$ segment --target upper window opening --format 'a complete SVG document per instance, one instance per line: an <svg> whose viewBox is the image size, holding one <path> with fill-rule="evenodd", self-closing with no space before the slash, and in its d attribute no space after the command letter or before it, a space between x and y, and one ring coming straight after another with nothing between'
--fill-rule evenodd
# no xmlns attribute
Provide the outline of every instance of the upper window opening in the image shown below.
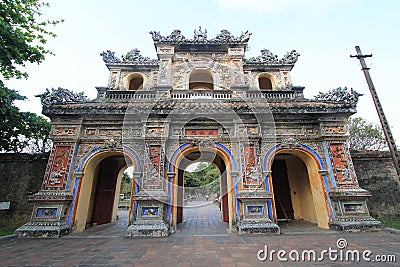
<svg viewBox="0 0 400 267"><path fill-rule="evenodd" d="M143 88L143 83L144 81L142 76L135 76L131 78L129 84L129 90L139 90Z"/></svg>
<svg viewBox="0 0 400 267"><path fill-rule="evenodd" d="M274 89L272 87L272 83L270 78L263 76L265 77L259 77L258 79L259 85L259 89L262 90L270 90Z"/></svg>
<svg viewBox="0 0 400 267"><path fill-rule="evenodd" d="M190 75L189 82L189 89L214 89L213 77L212 76L209 72L205 71L196 71L196 72Z"/></svg>

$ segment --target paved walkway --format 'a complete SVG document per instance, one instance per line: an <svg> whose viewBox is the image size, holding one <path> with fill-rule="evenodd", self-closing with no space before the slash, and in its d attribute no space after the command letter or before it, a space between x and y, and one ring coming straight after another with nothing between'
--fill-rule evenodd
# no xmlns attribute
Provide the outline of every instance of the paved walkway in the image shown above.
<svg viewBox="0 0 400 267"><path fill-rule="evenodd" d="M301 256L302 250L315 250L319 257L322 250L331 248L338 251L337 242L338 238L344 238L347 243L347 247L343 249L343 253L349 250L372 251L371 260L377 255L394 255L400 262L400 235L390 234L385 232L365 233L342 233L320 229L310 224L299 222L292 222L287 225L281 224L283 235L250 235L240 236L235 233L228 233L226 223L221 222L219 210L212 203L184 209L184 222L179 225L177 233L165 238L123 238L127 222L125 213L120 214L120 220L113 224L102 225L91 228L82 233L71 235L58 239L17 239L0 242L0 266L304 266L325 264L331 266L353 266L356 262L330 261L326 252L324 262L317 261L281 262L274 253L273 260L259 261L256 254L267 246L269 251L274 250L298 251ZM399 263L387 263L367 262L361 259L358 265L363 266L399 266Z"/></svg>
<svg viewBox="0 0 400 267"><path fill-rule="evenodd" d="M221 213L218 206L211 202L203 201L194 201L189 203L184 207L183 218L182 223L178 224L176 235L183 236L213 236L228 235L229 227L228 223L222 221L221 217Z"/></svg>

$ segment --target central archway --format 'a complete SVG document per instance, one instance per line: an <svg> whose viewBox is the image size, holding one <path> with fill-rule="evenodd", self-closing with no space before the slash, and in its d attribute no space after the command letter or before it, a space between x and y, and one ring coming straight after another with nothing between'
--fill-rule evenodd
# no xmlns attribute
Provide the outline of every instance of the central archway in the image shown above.
<svg viewBox="0 0 400 267"><path fill-rule="evenodd" d="M177 228L177 224L181 222L183 218L183 199L184 177L184 169L195 161L200 162L207 162L213 164L218 167L221 175L221 219L229 224L229 229L232 230L234 221L236 220L236 216L235 212L236 208L235 197L236 185L231 175L231 173L236 171L236 165L230 151L220 143L216 143L214 147L201 148L197 145L185 144L176 150L171 159L169 168L169 172L175 174L169 185L171 187L168 191L170 196L169 207L168 211L171 216L169 220L171 226L175 231ZM167 220L169 216L167 213Z"/></svg>
<svg viewBox="0 0 400 267"><path fill-rule="evenodd" d="M187 167L192 163L189 162L206 162L209 164L214 164L218 168L220 175L220 190L219 194L220 196L219 200L220 204L221 217L222 221L229 223L228 192L226 167L225 163L221 157L211 152L206 152L200 153L200 151L192 152L185 157L189 161L181 161L179 167L178 173L177 200L177 223L181 223L184 217L183 212L185 206L184 199L184 194L186 185L185 181L185 177L184 173Z"/></svg>

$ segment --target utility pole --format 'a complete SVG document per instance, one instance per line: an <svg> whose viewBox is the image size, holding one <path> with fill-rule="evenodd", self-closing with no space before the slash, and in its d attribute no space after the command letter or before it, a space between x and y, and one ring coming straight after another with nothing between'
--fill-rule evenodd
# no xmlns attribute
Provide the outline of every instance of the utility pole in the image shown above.
<svg viewBox="0 0 400 267"><path fill-rule="evenodd" d="M373 100L383 129L388 145L392 159L393 159L396 170L399 177L400 175L400 156L396 146L396 144L392 134L381 104L369 73L369 69L366 64L364 58L371 57L373 55L363 55L359 46L355 46L356 51L357 55L354 56L350 55L350 57L354 57L358 58L361 64L363 73L364 73Z"/></svg>

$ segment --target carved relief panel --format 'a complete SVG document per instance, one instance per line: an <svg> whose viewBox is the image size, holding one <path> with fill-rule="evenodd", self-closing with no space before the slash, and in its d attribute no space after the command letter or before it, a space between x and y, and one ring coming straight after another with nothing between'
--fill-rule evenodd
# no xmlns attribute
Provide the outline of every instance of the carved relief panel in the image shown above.
<svg viewBox="0 0 400 267"><path fill-rule="evenodd" d="M159 189L159 190L163 189L163 183L164 175L163 177L164 158L164 154L163 147L159 144L146 144L145 147L144 171L143 176L143 181L142 185L143 189Z"/></svg>
<svg viewBox="0 0 400 267"><path fill-rule="evenodd" d="M240 144L240 156L242 173L243 185L244 188L257 187L260 185L261 178L260 157L260 149L257 143L251 144Z"/></svg>
<svg viewBox="0 0 400 267"><path fill-rule="evenodd" d="M45 190L64 190L67 180L75 145L72 143L54 143L54 145L49 158L43 182L42 189Z"/></svg>
<svg viewBox="0 0 400 267"><path fill-rule="evenodd" d="M338 185L342 185L346 186L351 185L357 185L357 181L355 171L353 166L348 148L345 143L341 142L328 142L328 147L329 155L335 179Z"/></svg>
<svg viewBox="0 0 400 267"><path fill-rule="evenodd" d="M51 130L51 135L50 137L55 140L66 139L76 138L79 136L80 130L80 126L76 125L60 125L54 124Z"/></svg>
<svg viewBox="0 0 400 267"><path fill-rule="evenodd" d="M334 125L321 125L321 133L322 135L335 136L344 136L348 134L346 125L340 125L336 124Z"/></svg>

